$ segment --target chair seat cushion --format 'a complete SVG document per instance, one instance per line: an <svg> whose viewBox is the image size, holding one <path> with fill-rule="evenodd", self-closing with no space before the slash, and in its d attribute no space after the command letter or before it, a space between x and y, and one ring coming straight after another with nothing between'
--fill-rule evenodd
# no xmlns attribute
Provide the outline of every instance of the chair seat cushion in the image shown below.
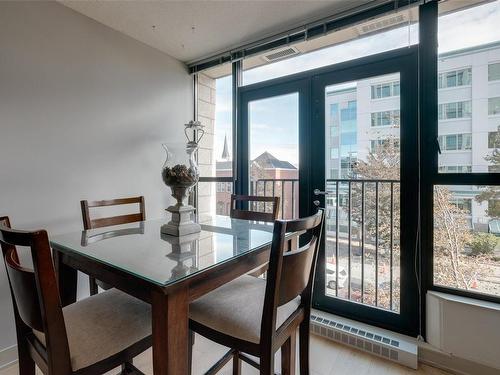
<svg viewBox="0 0 500 375"><path fill-rule="evenodd" d="M196 322L227 335L255 343L259 343L266 284L266 280L248 275L244 275L226 284L196 300L190 305L190 318ZM300 296L284 305L277 308L276 327L281 326L286 320L300 305Z"/></svg>
<svg viewBox="0 0 500 375"><path fill-rule="evenodd" d="M87 367L122 351L130 346L151 335L151 318L150 305L143 302L114 288L82 300L63 308L63 312L68 339L72 367L74 371ZM35 336L45 345L45 337L42 332L34 331Z"/></svg>

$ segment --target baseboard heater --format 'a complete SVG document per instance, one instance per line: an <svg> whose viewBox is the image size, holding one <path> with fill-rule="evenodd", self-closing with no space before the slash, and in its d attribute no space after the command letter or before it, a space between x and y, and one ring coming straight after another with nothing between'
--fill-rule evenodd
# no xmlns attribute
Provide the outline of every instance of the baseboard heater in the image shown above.
<svg viewBox="0 0 500 375"><path fill-rule="evenodd" d="M311 317L311 332L318 335L329 339L395 362L404 365L413 369L417 369L418 365L418 346L415 339L398 334L394 334L384 330L318 311L313 310Z"/></svg>

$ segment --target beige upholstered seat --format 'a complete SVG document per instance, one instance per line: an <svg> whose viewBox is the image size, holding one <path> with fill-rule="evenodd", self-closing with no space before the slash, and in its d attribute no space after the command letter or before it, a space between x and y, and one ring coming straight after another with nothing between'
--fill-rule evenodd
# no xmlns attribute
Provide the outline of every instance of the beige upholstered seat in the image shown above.
<svg viewBox="0 0 500 375"><path fill-rule="evenodd" d="M143 302L116 289L112 289L80 301L62 309L66 328L73 372L79 370L116 354L133 344L151 335L151 320L150 305ZM34 331L36 337L45 345L45 338L43 333Z"/></svg>
<svg viewBox="0 0 500 375"><path fill-rule="evenodd" d="M195 321L215 330L231 336L255 343L259 343L263 307L265 294L266 280L247 275L245 275L232 281L209 293L190 304L190 318ZM300 301L300 297L298 297L282 306L278 307L277 311L276 326L278 327L285 322L288 317L299 307Z"/></svg>

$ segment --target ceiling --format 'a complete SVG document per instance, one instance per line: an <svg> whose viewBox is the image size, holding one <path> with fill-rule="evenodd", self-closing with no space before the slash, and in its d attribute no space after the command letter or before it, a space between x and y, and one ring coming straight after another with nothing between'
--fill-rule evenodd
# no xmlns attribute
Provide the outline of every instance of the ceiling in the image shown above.
<svg viewBox="0 0 500 375"><path fill-rule="evenodd" d="M296 1L288 0L232 0L176 1L162 0L152 1L60 0L62 4L101 23L168 54L181 61L188 62L204 58L248 42L254 41L312 21L354 8L377 0L331 0L327 1L307 0Z"/></svg>

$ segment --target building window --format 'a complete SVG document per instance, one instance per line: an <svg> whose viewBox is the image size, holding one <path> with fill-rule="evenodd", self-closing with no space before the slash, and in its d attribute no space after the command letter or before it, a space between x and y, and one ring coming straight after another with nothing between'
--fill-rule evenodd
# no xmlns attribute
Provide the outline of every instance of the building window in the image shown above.
<svg viewBox="0 0 500 375"><path fill-rule="evenodd" d="M466 215L471 215L472 211L472 199L462 198L454 198L449 202L452 204L459 210L460 210Z"/></svg>
<svg viewBox="0 0 500 375"><path fill-rule="evenodd" d="M499 115L500 113L500 97L496 97L492 98L489 98L488 101L488 114L491 115Z"/></svg>
<svg viewBox="0 0 500 375"><path fill-rule="evenodd" d="M334 147L330 148L330 157L331 159L335 159L338 158L338 149L339 148Z"/></svg>
<svg viewBox="0 0 500 375"><path fill-rule="evenodd" d="M394 82L372 85L371 88L371 98L374 99L378 99L395 96L399 96L400 94L400 85L399 81L394 81Z"/></svg>
<svg viewBox="0 0 500 375"><path fill-rule="evenodd" d="M456 166L439 166L439 172L442 173L471 173L472 171L472 166L468 165L460 165Z"/></svg>
<svg viewBox="0 0 500 375"><path fill-rule="evenodd" d="M347 108L344 108L340 110L340 118L341 122L349 121L352 120L356 120L357 112L357 102L355 101L349 101L347 104Z"/></svg>
<svg viewBox="0 0 500 375"><path fill-rule="evenodd" d="M489 165L488 168L488 172L491 173L500 173L500 165Z"/></svg>
<svg viewBox="0 0 500 375"><path fill-rule="evenodd" d="M456 102L441 104L438 105L438 119L441 120L453 119L466 118L471 118L471 101L462 101L460 102Z"/></svg>
<svg viewBox="0 0 500 375"><path fill-rule="evenodd" d="M389 139L378 139L374 140L370 140L370 150L372 153L375 152L383 147L386 147L390 145L391 140ZM395 148L399 149L399 142L398 138L393 140L394 146Z"/></svg>
<svg viewBox="0 0 500 375"><path fill-rule="evenodd" d="M500 130L496 130L498 131L488 133L488 148L500 148Z"/></svg>
<svg viewBox="0 0 500 375"><path fill-rule="evenodd" d="M471 68L467 68L463 69L457 70L447 72L439 73L438 78L438 89L447 88L461 86L466 86L471 84L471 80L472 74Z"/></svg>
<svg viewBox="0 0 500 375"><path fill-rule="evenodd" d="M500 80L500 62L496 62L498 63L493 63L488 65L488 81L491 81Z"/></svg>
<svg viewBox="0 0 500 375"><path fill-rule="evenodd" d="M219 201L218 203L217 201L216 213L219 215L224 215L224 206L225 208L224 202Z"/></svg>
<svg viewBox="0 0 500 375"><path fill-rule="evenodd" d="M400 123L400 110L393 110L390 111L375 112L371 114L371 127L384 126L392 126L399 127Z"/></svg>
<svg viewBox="0 0 500 375"><path fill-rule="evenodd" d="M468 134L454 134L439 136L438 139L441 151L453 151L466 150L470 150L472 146L472 136L469 132Z"/></svg>

